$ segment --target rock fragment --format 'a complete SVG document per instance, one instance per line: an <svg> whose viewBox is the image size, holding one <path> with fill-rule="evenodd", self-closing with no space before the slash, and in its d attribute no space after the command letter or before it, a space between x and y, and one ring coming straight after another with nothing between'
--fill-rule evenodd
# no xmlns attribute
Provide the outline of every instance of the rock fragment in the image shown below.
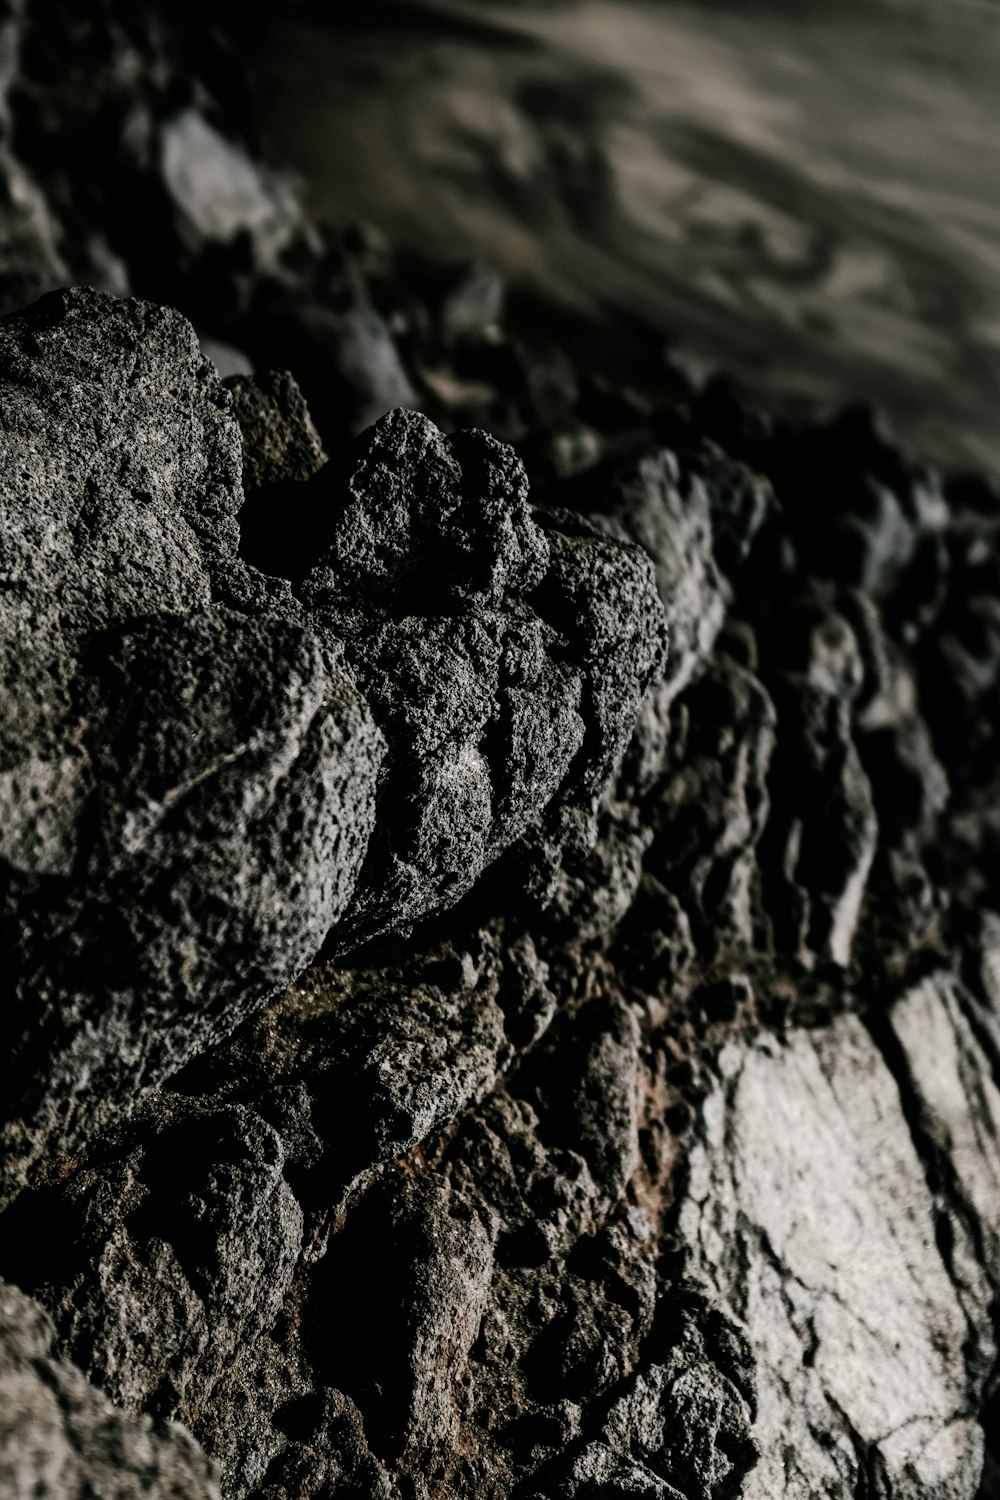
<svg viewBox="0 0 1000 1500"><path fill-rule="evenodd" d="M355 902L335 940L341 946L409 921L461 896L496 857L527 836L545 870L556 867L566 845L592 846L596 808L625 751L643 694L663 659L662 618L647 559L638 551L553 515L530 512L524 471L511 451L482 433L460 433L449 441L419 413L394 412L363 440L345 489L325 501L334 520L325 554L303 582L302 596L313 617L336 634L391 749L381 788L378 826Z"/></svg>
<svg viewBox="0 0 1000 1500"><path fill-rule="evenodd" d="M690 683L706 661L723 622L726 604L723 584L713 554L713 529L709 491L696 474L683 472L677 457L667 448L649 448L630 457L610 459L566 486L574 506L583 509L603 532L640 544L655 562L657 585L666 614L670 651L658 693L658 710L665 714L672 699Z"/></svg>
<svg viewBox="0 0 1000 1500"><path fill-rule="evenodd" d="M978 1378L967 1362L966 1281L942 1260L935 1202L901 1106L896 1080L869 1034L852 1016L816 1035L795 1031L782 1043L733 1044L720 1058L720 1081L705 1104L690 1162L690 1183L681 1216L688 1274L702 1282L746 1326L758 1371L759 1409L754 1431L762 1456L743 1489L747 1497L805 1496L820 1483L831 1498L855 1496L861 1473L893 1494L956 1496L974 1495L982 1462L983 1434L970 1413L969 1380ZM937 1030L966 1049L943 994L929 989L912 1003L927 1004L936 1025L911 1042L929 1072L940 1045ZM928 1102L941 1130L973 1130L968 1097L945 1104ZM974 1049L963 1051L980 1089L996 1092ZM979 1281L975 1326L981 1339L988 1292ZM979 1222L993 1235L998 1200L995 1192Z"/></svg>
<svg viewBox="0 0 1000 1500"><path fill-rule="evenodd" d="M303 397L295 380L287 370L262 372L252 376L233 376L224 382L233 399L233 412L241 429L243 458L242 475L245 497L277 485L306 482L322 468L327 457Z"/></svg>
<svg viewBox="0 0 1000 1500"><path fill-rule="evenodd" d="M2 567L8 584L4 610L45 621L58 612L58 626L64 633L95 629L148 613L184 612L227 590L238 536L236 514L242 502L239 436L225 397L186 320L169 310L77 289L55 293L0 324L0 383L5 391L0 446L6 478L3 505Z"/></svg>

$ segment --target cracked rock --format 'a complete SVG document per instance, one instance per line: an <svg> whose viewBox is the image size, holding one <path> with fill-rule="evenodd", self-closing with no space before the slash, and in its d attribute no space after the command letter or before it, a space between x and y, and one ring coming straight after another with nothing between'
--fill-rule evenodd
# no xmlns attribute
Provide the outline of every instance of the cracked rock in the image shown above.
<svg viewBox="0 0 1000 1500"><path fill-rule="evenodd" d="M22 0L0 7L0 297L9 308L66 280L83 283L0 320L0 964L0 1490L11 1495L224 1497L228 1500L618 1500L994 1500L997 1484L1000 1060L1000 788L995 700L1000 668L1000 490L987 476L936 477L859 407L830 420L773 418L721 379L699 389L661 360L652 388L575 367L565 350L512 339L496 274L430 265L378 235L318 225L260 152L239 65L204 8ZM545 141L579 137L576 101L552 97Z"/></svg>
<svg viewBox="0 0 1000 1500"><path fill-rule="evenodd" d="M344 642L346 661L366 695L390 749L380 787L378 823L356 898L336 936L340 946L415 919L465 893L485 867L520 839L527 839L543 868L552 869L568 845L584 851L594 843L596 806L622 759L644 692L660 666L664 647L662 617L648 560L640 551L549 513L531 513L524 470L510 449L481 433L462 433L449 440L419 413L396 412L379 422L360 446L347 485L324 500L335 518L322 560L305 578L301 593L310 612Z"/></svg>
<svg viewBox="0 0 1000 1500"><path fill-rule="evenodd" d="M859 1472L888 1494L955 1497L975 1494L984 1442L970 1395L964 1282L943 1259L937 1231L938 1207L907 1124L896 1078L865 1028L851 1016L820 1033L792 1032L785 1041L730 1046L720 1057L720 1080L705 1102L689 1164L690 1182L681 1217L688 1275L706 1287L745 1326L758 1371L759 1406L753 1432L762 1456L743 1488L746 1497L812 1496L819 1486L832 1499L856 1495ZM903 1007L925 1006L927 1026L910 1043L931 1073L945 1037L955 1056L961 1047L979 1091L997 1092L981 1059L943 994L928 989ZM926 1103L939 1132L972 1130L970 1095ZM993 1191L984 1223L994 1235L999 1199ZM972 1321L982 1339L985 1306L980 1278L978 1315Z"/></svg>

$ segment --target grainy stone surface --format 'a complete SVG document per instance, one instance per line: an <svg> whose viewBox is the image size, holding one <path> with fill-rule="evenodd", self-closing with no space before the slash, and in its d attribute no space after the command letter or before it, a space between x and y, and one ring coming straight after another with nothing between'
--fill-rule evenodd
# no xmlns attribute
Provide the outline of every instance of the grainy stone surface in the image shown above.
<svg viewBox="0 0 1000 1500"><path fill-rule="evenodd" d="M282 593L257 582L237 554L236 512L242 502L239 435L224 393L179 314L80 290L54 295L0 328L0 379L4 379L4 640L3 808L5 999L3 1097L10 1144L3 1173L22 1174L46 1149L73 1149L101 1120L164 1076L307 962L347 903L367 846L382 743L365 704L314 633L288 620L252 620L222 607L237 598L280 608Z"/></svg>
<svg viewBox="0 0 1000 1500"><path fill-rule="evenodd" d="M0 295L10 307L61 279L82 282L0 322L0 659L0 952L4 989L0 1039L0 1487L14 1495L225 1496L230 1500L661 1497L665 1500L994 1500L1000 1229L1000 913L996 909L1000 493L988 478L942 479L913 462L863 410L825 422L778 423L721 380L696 389L674 370L668 399L621 389L503 331L502 289L488 272L400 264L374 234L337 236L309 221L281 177L257 159L237 70L205 32L143 8L28 0L2 20ZM200 343L241 374L220 383Z"/></svg>
<svg viewBox="0 0 1000 1500"><path fill-rule="evenodd" d="M14 1287L0 1283L0 1489L11 1500L83 1500L96 1495L116 1500L218 1500L219 1491L213 1469L188 1433L176 1424L154 1423L147 1417L130 1418L119 1411L77 1369L54 1354L55 1331L46 1313Z"/></svg>
<svg viewBox="0 0 1000 1500"><path fill-rule="evenodd" d="M380 790L379 824L355 898L337 938L342 946L418 918L465 893L489 863L520 839L533 881L543 895L566 849L585 854L594 841L597 806L624 755L644 693L662 667L666 638L648 556L557 513L531 513L525 470L511 449L480 432L462 432L448 440L421 414L397 412L381 420L358 446L358 460L341 492L330 493L320 477L317 500L334 518L330 540L301 587L307 608L343 640L347 663L367 696L390 750Z"/></svg>
<svg viewBox="0 0 1000 1500"><path fill-rule="evenodd" d="M996 1356L989 1311L994 1291L969 1252L963 1197L936 1199L907 1124L906 1100L872 1037L856 1019L846 1016L818 1035L796 1030L781 1042L727 1047L720 1056L720 1084L706 1099L689 1163L689 1187L680 1222L690 1276L705 1284L746 1327L758 1366L759 1409L755 1432L763 1457L744 1488L746 1496L854 1496L860 1472L886 1494L974 1495L982 1465L982 1432L975 1419L976 1388ZM992 1165L995 1152L997 1092L986 1063L945 992L929 980L893 1007L891 1025L906 1027L913 1049L912 1066L932 1079L928 1126L961 1150L962 1135L980 1133L980 1232L995 1241L1000 1211ZM955 1071L966 1067L970 1092L955 1090ZM954 1234L944 1238L939 1225L958 1219ZM975 1103L984 1092L988 1103L981 1116Z"/></svg>

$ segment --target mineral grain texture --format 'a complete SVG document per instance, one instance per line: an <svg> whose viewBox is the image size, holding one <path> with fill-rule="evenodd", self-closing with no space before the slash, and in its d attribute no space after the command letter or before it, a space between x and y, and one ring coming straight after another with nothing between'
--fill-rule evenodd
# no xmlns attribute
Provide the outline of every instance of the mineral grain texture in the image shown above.
<svg viewBox="0 0 1000 1500"><path fill-rule="evenodd" d="M243 451L257 492L288 473L309 474L323 456L300 395L288 376L222 388L182 318L148 305L79 290L56 294L0 326L0 381L7 383L2 434L10 481L3 499L7 685L3 731L5 1014L6 1175L21 1181L43 1152L66 1151L221 1034L306 965L327 939L340 952L455 902L501 852L544 823L550 860L568 843L593 844L597 804L623 756L640 701L664 656L664 623L647 556L577 525L541 527L528 509L525 471L509 448L477 432L446 440L425 416L397 412L361 441L347 480L319 476L309 502L327 521L299 600L285 581L263 575L237 553Z"/></svg>
<svg viewBox="0 0 1000 1500"><path fill-rule="evenodd" d="M373 235L337 235L310 221L282 176L260 162L237 66L204 24L114 0L30 0L0 10L0 303L0 647L5 691L0 706L0 1489L4 1496L224 1496L228 1500L625 1500L998 1500L997 1308L1000 1303L1000 736L1000 488L975 475L943 480L908 457L862 408L825 423L776 421L722 380L698 388L666 369L655 396L624 389L504 332L502 286L488 270L403 263Z"/></svg>
<svg viewBox="0 0 1000 1500"><path fill-rule="evenodd" d="M88 1500L92 1497L145 1497L149 1500L218 1500L219 1490L211 1466L187 1432L175 1424L153 1422L147 1417L132 1418L115 1409L103 1394L87 1382L79 1370L53 1354L54 1330L45 1312L16 1289L0 1283L0 1492L11 1500Z"/></svg>
<svg viewBox="0 0 1000 1500"><path fill-rule="evenodd" d="M366 704L319 638L239 559L240 437L224 393L183 318L163 310L79 290L57 294L0 326L0 352L4 598L0 624L6 690L2 709L3 1010L4 1191L47 1151L70 1149L144 1087L160 1080L308 961L347 902L368 843L381 741Z"/></svg>

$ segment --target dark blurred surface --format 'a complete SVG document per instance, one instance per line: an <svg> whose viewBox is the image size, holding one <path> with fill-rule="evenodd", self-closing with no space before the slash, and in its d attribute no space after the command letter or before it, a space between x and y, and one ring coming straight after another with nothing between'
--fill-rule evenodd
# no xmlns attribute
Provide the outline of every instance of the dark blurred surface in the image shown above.
<svg viewBox="0 0 1000 1500"><path fill-rule="evenodd" d="M730 369L783 405L873 397L923 455L947 465L1000 467L1000 175L996 147L1000 102L1000 6L964 0L861 4L640 0L489 4L413 1L343 12L332 6L284 7L233 28L253 61L272 153L301 172L313 205L334 222L362 220L384 228L398 244L449 258L480 256L506 272L521 297L519 313L626 380L664 336L697 367Z"/></svg>

